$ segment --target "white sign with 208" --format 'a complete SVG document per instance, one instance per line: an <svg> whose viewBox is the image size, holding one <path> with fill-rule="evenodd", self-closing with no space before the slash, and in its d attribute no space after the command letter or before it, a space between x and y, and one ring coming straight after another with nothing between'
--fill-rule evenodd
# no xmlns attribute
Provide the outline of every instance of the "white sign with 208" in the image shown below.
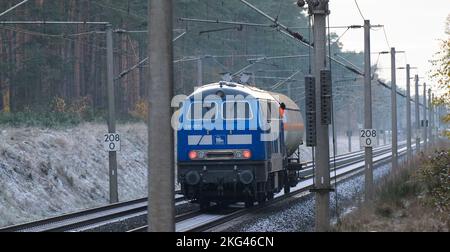
<svg viewBox="0 0 450 252"><path fill-rule="evenodd" d="M121 139L120 134L116 133L106 133L108 134L104 134L103 141L104 149L109 152L116 152L121 150Z"/></svg>
<svg viewBox="0 0 450 252"><path fill-rule="evenodd" d="M360 132L360 141L361 147L372 147L376 145L376 141L378 136L377 134L377 130L373 129L362 129Z"/></svg>

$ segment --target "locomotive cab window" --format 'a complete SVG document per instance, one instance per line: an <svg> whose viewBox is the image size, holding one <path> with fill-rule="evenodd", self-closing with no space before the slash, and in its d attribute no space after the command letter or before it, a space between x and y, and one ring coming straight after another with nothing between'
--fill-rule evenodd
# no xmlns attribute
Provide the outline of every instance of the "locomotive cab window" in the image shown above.
<svg viewBox="0 0 450 252"><path fill-rule="evenodd" d="M187 115L187 119L193 121L210 120L214 120L217 118L218 110L218 104L215 102L195 102L190 104Z"/></svg>
<svg viewBox="0 0 450 252"><path fill-rule="evenodd" d="M227 101L223 103L222 108L222 115L224 120L249 120L253 118L253 113L249 102L243 101Z"/></svg>

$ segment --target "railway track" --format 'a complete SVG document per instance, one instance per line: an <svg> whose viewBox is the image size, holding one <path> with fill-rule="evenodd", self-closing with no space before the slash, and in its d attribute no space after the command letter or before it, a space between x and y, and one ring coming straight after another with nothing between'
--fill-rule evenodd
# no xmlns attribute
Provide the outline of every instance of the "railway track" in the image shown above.
<svg viewBox="0 0 450 252"><path fill-rule="evenodd" d="M134 200L123 202L77 212L55 217L23 224L7 227L0 230L0 232L68 232L80 229L84 229L90 226L98 226L105 223L110 223L119 220L130 218L144 214L147 212L148 198L143 198ZM176 204L182 204L185 198L178 194L177 193Z"/></svg>
<svg viewBox="0 0 450 252"><path fill-rule="evenodd" d="M148 198L134 200L105 206L51 218L0 229L0 232L61 232L82 231L108 224L147 214L147 210ZM185 225L185 223L196 222L200 223L209 222L213 218L222 221L237 215L249 210L245 209L229 210L232 212L221 213L215 216L213 214L209 215L196 211L191 211L176 216L177 227L177 231L202 231L197 228L188 229L191 225ZM363 160L362 151L360 151L336 157L336 170L338 171L348 166L350 166ZM307 163L306 169L301 173L305 180L298 184L304 185L308 181L312 181L313 169L312 163ZM297 194L302 190L308 190L307 187L302 186L302 189L295 188L293 192L285 196L279 195L270 204L277 202L283 199ZM383 146L374 149L374 157L390 152L390 146ZM175 204L179 205L186 203L185 198L178 194ZM146 226L130 230L134 232L146 231Z"/></svg>
<svg viewBox="0 0 450 252"><path fill-rule="evenodd" d="M222 213L211 213L212 211L208 211L208 213L203 213L199 211L197 213L191 213L192 217L182 220L176 220L176 232L201 232L218 226L245 215L253 212L262 210L272 205L289 199L300 194L306 193L312 188L313 184L312 174L308 174L308 178L299 183L299 185L289 194L280 193L272 200L261 206L258 205L250 209L246 209L243 205L235 205L228 209L222 210ZM335 171L333 169L330 174L332 179L341 179L345 177L353 176L362 172L364 168L364 156L360 156L362 152L358 152L336 158L336 178L334 175ZM374 164L379 165L390 160L391 156L389 145L374 150ZM145 232L148 228L148 226L144 226L128 231L129 232ZM404 155L406 151L406 147L399 150L399 155ZM310 163L307 168L312 171L312 167Z"/></svg>
<svg viewBox="0 0 450 252"><path fill-rule="evenodd" d="M236 219L255 212L261 211L273 205L293 198L297 196L301 197L310 194L310 190L313 186L313 179L311 178L304 181L294 189L294 191L288 194L279 193L273 200L266 203L266 204L249 209L238 209L228 214L221 215L219 214L204 214L197 216L193 219L188 219L176 223L176 232L203 232L212 229ZM341 181L360 174L364 171L364 161L356 162L350 165L342 165L336 172L336 178L333 170L331 178ZM380 165L391 160L391 153L384 153L374 157L374 165ZM399 156L406 155L406 147L399 149Z"/></svg>

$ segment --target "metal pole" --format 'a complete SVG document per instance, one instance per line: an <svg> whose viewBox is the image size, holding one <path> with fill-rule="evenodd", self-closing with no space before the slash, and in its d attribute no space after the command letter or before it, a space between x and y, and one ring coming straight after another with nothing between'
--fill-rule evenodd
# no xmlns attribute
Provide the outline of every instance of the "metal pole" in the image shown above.
<svg viewBox="0 0 450 252"><path fill-rule="evenodd" d="M396 171L398 167L398 136L397 127L398 129L397 120L397 96L396 73L396 52L395 48L391 48L391 84L392 88L391 91L392 113L392 171Z"/></svg>
<svg viewBox="0 0 450 252"><path fill-rule="evenodd" d="M113 32L112 27L109 23L106 27L107 54L107 70L108 78L107 76L108 94L108 110L109 114L108 119L108 127L109 133L116 133L115 103L115 98L114 75L114 65L113 42ZM110 201L111 204L119 202L118 195L118 187L117 164L117 152L109 152L109 179Z"/></svg>
<svg viewBox="0 0 450 252"><path fill-rule="evenodd" d="M199 87L203 86L203 62L202 57L199 57L197 61L197 72L198 76L197 81L197 86Z"/></svg>
<svg viewBox="0 0 450 252"><path fill-rule="evenodd" d="M429 118L428 129L429 143L429 147L432 148L433 142L432 128L433 126L433 113L431 92L432 93L431 89L428 89L428 106Z"/></svg>
<svg viewBox="0 0 450 252"><path fill-rule="evenodd" d="M424 83L423 86L423 130L424 148L425 153L427 150L427 138L428 140L427 131L427 100L426 87L426 83Z"/></svg>
<svg viewBox="0 0 450 252"><path fill-rule="evenodd" d="M156 232L175 232L175 210L174 189L175 185L174 172L174 134L171 124L171 100L173 97L173 64L172 21L173 5L172 0L149 0L149 43L148 52L150 68L149 73L149 114L148 131L149 145L148 149L149 181L149 196L148 217L149 231Z"/></svg>
<svg viewBox="0 0 450 252"><path fill-rule="evenodd" d="M408 163L410 163L412 159L412 137L411 120L412 122L411 115L411 100L410 71L410 66L408 63L406 66L407 90L406 109L406 114L407 118L406 122L407 132L407 159Z"/></svg>
<svg viewBox="0 0 450 252"><path fill-rule="evenodd" d="M436 116L436 121L437 125L436 126L436 140L439 140L440 136L440 130L442 126L441 117L442 109L441 111L442 107L440 106L437 107Z"/></svg>
<svg viewBox="0 0 450 252"><path fill-rule="evenodd" d="M347 103L348 113L349 117L347 121L347 125L348 131L347 129L348 146L348 152L351 153L352 151L352 132L351 125L352 117L351 104L349 103Z"/></svg>
<svg viewBox="0 0 450 252"><path fill-rule="evenodd" d="M351 153L352 151L352 137L351 130L348 130L347 134L348 138L348 152Z"/></svg>
<svg viewBox="0 0 450 252"><path fill-rule="evenodd" d="M433 94L432 92L430 101L431 107L431 113L432 117L431 128L431 142L434 146L435 142L435 127L436 123L435 118L435 108L433 104L434 96L434 92Z"/></svg>
<svg viewBox="0 0 450 252"><path fill-rule="evenodd" d="M316 211L315 216L315 226L317 232L325 232L330 230L330 215L329 211L330 191L330 173L329 160L330 156L329 135L329 125L322 125L321 122L322 115L321 104L322 100L321 93L321 78L320 71L327 68L326 43L326 18L329 13L328 0L321 0L318 5L309 4L309 11L310 15L313 15L313 35L314 39L313 60L313 71L316 81L316 106L318 109L318 113L316 113L317 129L317 147L315 150L316 161L315 178L315 187L316 191L315 196Z"/></svg>
<svg viewBox="0 0 450 252"><path fill-rule="evenodd" d="M364 107L365 119L364 123L365 125L365 129L372 129L372 88L371 83L372 79L371 68L371 54L370 31L371 28L369 20L365 20L364 25L364 31L365 50L364 52L365 56L365 60L364 91ZM365 150L365 198L367 202L372 200L373 194L373 151L372 147L366 147Z"/></svg>
<svg viewBox="0 0 450 252"><path fill-rule="evenodd" d="M419 76L417 75L415 75L415 109L416 127L416 144L417 152L420 152L420 144L421 140L420 135L420 130L421 126L420 119L420 115L419 96Z"/></svg>

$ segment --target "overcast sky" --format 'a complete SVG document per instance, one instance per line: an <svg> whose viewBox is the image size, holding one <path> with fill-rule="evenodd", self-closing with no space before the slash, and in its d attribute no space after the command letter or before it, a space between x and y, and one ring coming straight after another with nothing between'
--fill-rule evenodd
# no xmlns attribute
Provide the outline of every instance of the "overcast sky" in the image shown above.
<svg viewBox="0 0 450 252"><path fill-rule="evenodd" d="M446 38L445 32L446 24L446 19L450 12L450 0L362 0L358 0L359 6L365 18L370 19L372 24L384 24L390 45L398 50L407 52L406 57L401 54L397 56L397 66L404 66L407 61L413 67L418 67L418 70L413 70L413 75L417 73L422 77L428 77L427 71L432 67L429 61L432 57L434 53L438 51L439 45L438 39ZM335 26L357 24L363 24L363 19L359 13L354 0L330 0L330 7L331 13L330 18L331 26ZM362 30L351 30L346 33L341 40L344 44L344 50L350 50L363 51L363 31ZM372 31L372 52L387 51L388 47L382 30ZM390 68L390 55L382 55L379 62L379 66L383 68ZM399 70L397 83L401 87L405 87L405 70ZM381 77L390 80L390 70L382 69ZM345 30L339 29L334 30L338 35L342 34ZM375 64L377 59L377 55L372 55L372 63ZM431 83L427 78L422 80Z"/></svg>

